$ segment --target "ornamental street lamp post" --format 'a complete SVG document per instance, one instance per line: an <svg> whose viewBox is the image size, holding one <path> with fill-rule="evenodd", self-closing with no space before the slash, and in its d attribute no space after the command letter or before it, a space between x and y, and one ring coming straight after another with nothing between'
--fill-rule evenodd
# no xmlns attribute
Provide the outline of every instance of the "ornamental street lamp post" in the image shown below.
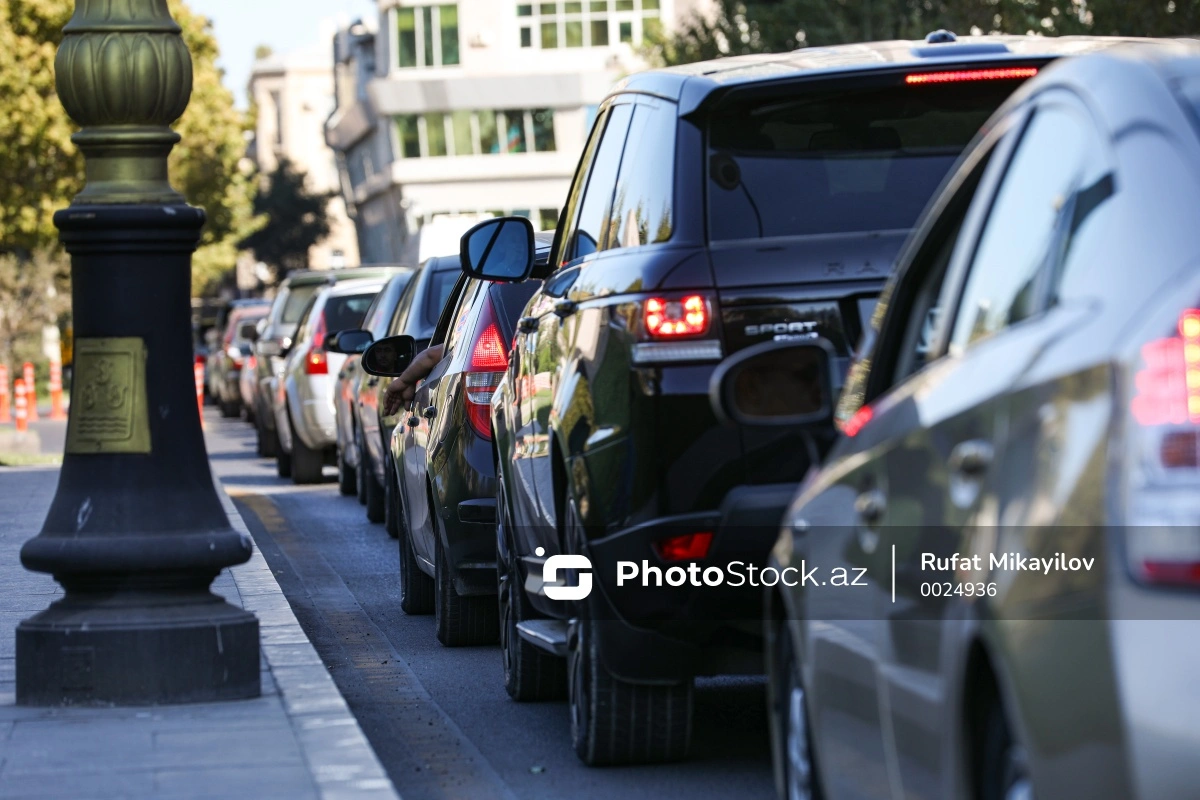
<svg viewBox="0 0 1200 800"><path fill-rule="evenodd" d="M75 351L67 442L57 491L41 533L22 547L21 562L31 570L52 573L66 595L19 625L16 636L17 702L29 705L88 703L145 704L194 702L254 697L260 693L258 621L252 614L223 602L208 589L222 568L245 562L252 552L249 539L231 528L212 483L194 395L190 319L190 261L204 222L204 211L189 206L168 182L167 156L179 137L168 126L185 111L192 88L191 57L164 0L78 0L55 62L60 101L82 130L73 137L86 158L86 187L54 219L71 258Z"/></svg>

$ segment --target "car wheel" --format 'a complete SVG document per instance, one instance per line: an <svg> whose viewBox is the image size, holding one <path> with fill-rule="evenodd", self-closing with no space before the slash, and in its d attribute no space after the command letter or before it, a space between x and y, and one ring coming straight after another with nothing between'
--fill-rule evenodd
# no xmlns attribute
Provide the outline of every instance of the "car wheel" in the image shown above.
<svg viewBox="0 0 1200 800"><path fill-rule="evenodd" d="M567 661L539 649L520 636L517 625L533 616L528 599L521 584L516 552L508 533L508 519L502 473L497 469L497 541L507 544L497 555L499 633L503 664L505 688L510 697L519 702L561 700L567 695Z"/></svg>
<svg viewBox="0 0 1200 800"><path fill-rule="evenodd" d="M368 469L364 462L364 468L359 470L360 473L365 473L362 480L364 485L366 513L367 519L373 523L381 523L385 521L385 497L384 490L375 476L373 469Z"/></svg>
<svg viewBox="0 0 1200 800"><path fill-rule="evenodd" d="M278 436L276 432L276 439L275 454L278 476L282 478L290 478L292 475L293 464L291 454L286 453L278 441Z"/></svg>
<svg viewBox="0 0 1200 800"><path fill-rule="evenodd" d="M384 490L385 502L385 529L390 537L399 538L402 510L400 505L398 488L394 468L390 454L385 454L385 486Z"/></svg>
<svg viewBox="0 0 1200 800"><path fill-rule="evenodd" d="M360 455L359 462L355 477L357 501L362 505L366 505L367 500L366 487L366 478L373 470L369 454L365 448L365 443L360 429L356 428L355 435L356 447Z"/></svg>
<svg viewBox="0 0 1200 800"><path fill-rule="evenodd" d="M256 414L255 424L256 434L256 448L258 455L267 458L274 457L278 450L277 433L273 430L267 429L265 420L261 414Z"/></svg>
<svg viewBox="0 0 1200 800"><path fill-rule="evenodd" d="M497 602L490 595L476 596L461 596L455 591L448 561L439 537L435 537L435 627L437 639L445 646L452 647L491 644L497 642L498 622Z"/></svg>
<svg viewBox="0 0 1200 800"><path fill-rule="evenodd" d="M640 684L623 681L610 673L600 657L591 628L594 622L587 619L576 619L571 622L569 636L569 698L572 742L578 757L589 766L668 762L685 759L689 746L693 700L693 685L691 680L675 684Z"/></svg>
<svg viewBox="0 0 1200 800"><path fill-rule="evenodd" d="M324 455L322 451L309 448L297 434L294 424L292 424L289 415L289 424L291 429L292 449L292 473L293 481L297 484L313 484L321 482L323 474Z"/></svg>
<svg viewBox="0 0 1200 800"><path fill-rule="evenodd" d="M234 418L240 416L240 403L237 401L231 401L219 400L220 413L223 418Z"/></svg>
<svg viewBox="0 0 1200 800"><path fill-rule="evenodd" d="M419 568L410 541L406 525L401 525L398 535L401 608L407 615L425 615L434 612L434 581Z"/></svg>
<svg viewBox="0 0 1200 800"><path fill-rule="evenodd" d="M809 700L800 678L790 634L785 623L779 622L771 639L771 657L774 665L769 685L769 700L772 743L776 761L777 788L780 796L786 800L818 800L822 797L814 759L808 710Z"/></svg>
<svg viewBox="0 0 1200 800"><path fill-rule="evenodd" d="M340 494L344 496L356 495L357 485L356 469L346 464L342 448L339 445L337 453L338 485Z"/></svg>
<svg viewBox="0 0 1200 800"><path fill-rule="evenodd" d="M1029 800L1034 796L1023 749L1014 739L1001 700L994 694L983 717L982 741L977 796L982 800Z"/></svg>

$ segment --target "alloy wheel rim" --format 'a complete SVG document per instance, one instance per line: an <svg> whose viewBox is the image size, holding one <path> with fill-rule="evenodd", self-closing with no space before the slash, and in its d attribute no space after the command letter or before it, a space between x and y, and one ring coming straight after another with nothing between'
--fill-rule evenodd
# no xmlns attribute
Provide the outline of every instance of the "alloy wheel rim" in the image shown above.
<svg viewBox="0 0 1200 800"><path fill-rule="evenodd" d="M806 698L804 690L792 675L788 682L788 717L787 738L788 794L789 800L809 800L813 797L812 784L812 767L809 744L809 734L806 710Z"/></svg>

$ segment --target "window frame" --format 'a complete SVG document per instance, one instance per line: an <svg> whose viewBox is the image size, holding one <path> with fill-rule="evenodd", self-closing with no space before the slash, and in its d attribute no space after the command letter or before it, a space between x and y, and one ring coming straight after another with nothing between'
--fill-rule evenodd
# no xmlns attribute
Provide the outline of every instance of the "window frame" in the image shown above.
<svg viewBox="0 0 1200 800"><path fill-rule="evenodd" d="M564 262L561 255L566 248L572 248L579 227L581 214L590 193L595 172L596 158L606 143L612 118L619 108L629 107L629 118L625 125L621 138L620 149L616 162L616 174L610 188L606 209L608 215L611 211L624 154L636 109L635 97L629 96L617 96L608 105L604 119L604 129L596 139L594 149L589 139L587 174L577 197L574 184L568 201L575 205L570 210L569 225L566 230L565 241L560 242L560 235L556 233L554 250L555 258L551 263L558 263L560 268L578 263L585 263L596 258L603 252L602 242L597 242L597 249L591 253L580 256L572 256Z"/></svg>

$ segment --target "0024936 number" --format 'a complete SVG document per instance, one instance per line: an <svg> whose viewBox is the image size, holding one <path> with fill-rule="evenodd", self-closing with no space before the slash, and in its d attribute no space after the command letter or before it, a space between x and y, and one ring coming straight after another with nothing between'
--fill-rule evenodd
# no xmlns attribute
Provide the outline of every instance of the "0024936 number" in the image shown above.
<svg viewBox="0 0 1200 800"><path fill-rule="evenodd" d="M997 595L998 589L997 584L989 582L960 583L945 581L943 582L923 582L920 586L920 593L922 597L979 597L986 596L993 597Z"/></svg>

